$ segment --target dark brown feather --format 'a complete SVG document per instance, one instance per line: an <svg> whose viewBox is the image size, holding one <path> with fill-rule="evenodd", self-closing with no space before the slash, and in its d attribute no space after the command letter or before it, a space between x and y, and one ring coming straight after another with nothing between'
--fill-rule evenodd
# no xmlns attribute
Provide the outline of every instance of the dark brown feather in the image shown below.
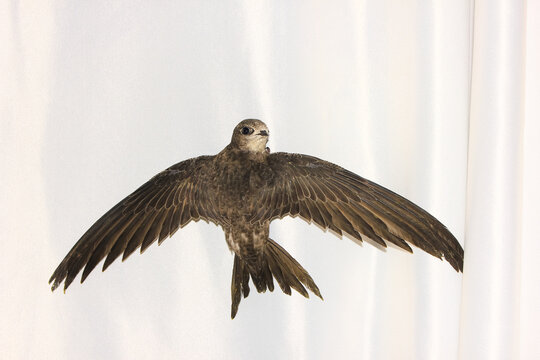
<svg viewBox="0 0 540 360"><path fill-rule="evenodd" d="M68 288L78 273L82 270L81 283L104 258L103 271L122 254L123 261L139 248L141 253L157 240L158 244L192 221L211 221L224 228L229 248L235 252L231 289L231 317L236 315L241 298L249 295L250 277L258 292L274 291L274 277L284 293L291 295L291 287L307 298L309 290L322 298L319 290L310 275L294 258L269 237L269 225L272 220L288 216L299 217L341 235L345 233L360 241L365 237L384 247L389 242L412 253L411 244L438 258L444 257L458 272L463 270L463 249L457 240L437 219L415 204L395 193L334 164L307 155L280 153L269 154L265 147L268 130L262 122L255 120L245 120L236 127L230 144L216 156L204 156L180 162L153 177L101 217L78 241L54 272L49 282L54 290L64 281L64 290ZM244 126L260 126L257 139L245 137Z"/></svg>
<svg viewBox="0 0 540 360"><path fill-rule="evenodd" d="M198 221L201 217L207 221L213 221L217 223L217 219L207 216L212 212L204 209L212 208L213 204L201 204L202 199L209 200L204 195L206 185L198 175L203 164L211 161L214 157L208 156L203 156L198 158L190 159L175 165L155 176L123 200L104 215L83 235L56 269L49 281L52 285L53 291L64 281L64 289L68 288L77 274L84 268L81 281L85 279L101 260L105 259L103 266L103 271L123 253L123 261L140 246L141 253L156 240L160 242L175 232L180 226L184 226L192 220Z"/></svg>
<svg viewBox="0 0 540 360"><path fill-rule="evenodd" d="M124 251L128 243L133 236L144 219L145 213L142 212L133 216L134 219L129 224L118 238L111 249L106 258L103 266L102 271L105 271L111 263L119 257Z"/></svg>
<svg viewBox="0 0 540 360"><path fill-rule="evenodd" d="M439 258L444 257L458 272L463 270L463 249L452 234L438 220L415 204L397 194L336 165L307 155L280 153L273 153L268 156L268 165L272 170L273 175L271 184L260 189L260 199L266 199L253 205L258 211L250 221L260 223L289 215L293 217L299 215L306 220L314 222L339 234L345 232L359 240L362 234L384 247L388 241L412 253L409 243ZM272 197L271 201L267 200L268 196Z"/></svg>

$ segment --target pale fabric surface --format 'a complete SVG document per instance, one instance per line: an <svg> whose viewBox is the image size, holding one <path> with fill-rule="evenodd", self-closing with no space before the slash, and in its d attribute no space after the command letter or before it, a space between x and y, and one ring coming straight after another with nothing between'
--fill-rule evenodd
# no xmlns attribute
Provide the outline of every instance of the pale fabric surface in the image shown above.
<svg viewBox="0 0 540 360"><path fill-rule="evenodd" d="M0 358L114 358L267 359L286 358L441 359L539 359L540 245L536 228L539 217L540 98L540 2L518 2L417 1L309 2L293 5L288 2L190 2L148 4L97 2L51 4L13 1L0 3L0 147L1 251L0 260ZM271 150L307 153L332 161L406 196L438 217L466 247L465 274L458 274L448 265L416 249L413 256L392 248L384 253L368 245L361 246L293 219L273 223L271 233L313 276L326 300L279 293L252 294L242 302L236 320L229 320L232 259L220 229L204 223L190 224L160 246L113 265L103 274L97 268L81 287L76 280L66 294L50 292L46 280L73 244L98 217L154 174L172 164L196 155L216 153L229 142L233 126L246 116L263 119L271 130Z"/></svg>

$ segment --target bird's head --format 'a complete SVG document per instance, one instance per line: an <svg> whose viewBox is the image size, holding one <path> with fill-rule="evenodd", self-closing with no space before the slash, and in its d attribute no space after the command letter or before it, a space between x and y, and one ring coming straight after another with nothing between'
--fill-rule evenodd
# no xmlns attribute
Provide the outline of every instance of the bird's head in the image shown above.
<svg viewBox="0 0 540 360"><path fill-rule="evenodd" d="M231 145L232 145L244 151L257 152L266 152L266 146L269 136L269 131L265 123L256 119L247 119L240 122L234 129L231 141Z"/></svg>

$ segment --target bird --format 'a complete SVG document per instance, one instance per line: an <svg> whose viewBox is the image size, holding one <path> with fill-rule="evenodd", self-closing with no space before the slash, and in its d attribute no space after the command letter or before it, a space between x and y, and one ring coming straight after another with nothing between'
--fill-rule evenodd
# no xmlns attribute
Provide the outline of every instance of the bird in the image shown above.
<svg viewBox="0 0 540 360"><path fill-rule="evenodd" d="M216 155L205 155L179 162L154 176L98 219L80 238L57 267L49 280L53 292L64 281L64 293L82 269L81 284L104 258L102 272L121 255L124 262L137 248L142 253L155 241L159 244L192 221L212 222L223 229L228 247L234 255L231 286L231 318L235 319L241 299L250 293L250 280L259 293L274 290L274 279L285 294L291 295L291 288L308 298L308 290L323 300L321 292L310 275L287 251L269 236L270 222L288 216L301 218L339 236L345 235L359 242L366 240L384 248L390 243L412 254L412 245L440 259L444 259L458 272L463 272L464 250L452 233L432 215L412 202L386 188L332 163L309 155L281 152L272 153L267 146L270 133L265 123L256 119L244 119L234 129L230 143Z"/></svg>

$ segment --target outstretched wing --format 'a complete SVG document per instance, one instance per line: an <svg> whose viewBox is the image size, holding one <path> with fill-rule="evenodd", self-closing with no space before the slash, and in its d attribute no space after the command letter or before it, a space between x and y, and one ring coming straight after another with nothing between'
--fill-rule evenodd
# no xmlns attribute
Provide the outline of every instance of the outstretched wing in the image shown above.
<svg viewBox="0 0 540 360"><path fill-rule="evenodd" d="M115 206L94 223L69 252L54 272L49 281L54 291L64 280L64 290L68 288L80 270L84 268L81 284L102 259L106 257L103 267L103 271L122 254L123 261L138 248L141 247L141 253L156 240L160 243L166 238L173 235L177 229L186 225L192 220L196 221L200 219L216 222L220 216L213 211L215 207L207 196L208 177L206 173L207 165L212 160L213 156L203 156L178 163L155 176Z"/></svg>
<svg viewBox="0 0 540 360"><path fill-rule="evenodd" d="M361 241L364 235L382 246L387 247L386 240L412 253L409 243L436 257L446 259L456 271L463 271L463 250L460 244L444 225L423 209L401 196L387 189L334 164L311 156L285 153L274 153L268 156L269 174L267 184L260 189L260 194L254 208L260 210L251 217L252 222L271 220L289 215L294 217L298 215L309 222L314 222L324 228L332 230L341 235L343 231Z"/></svg>

